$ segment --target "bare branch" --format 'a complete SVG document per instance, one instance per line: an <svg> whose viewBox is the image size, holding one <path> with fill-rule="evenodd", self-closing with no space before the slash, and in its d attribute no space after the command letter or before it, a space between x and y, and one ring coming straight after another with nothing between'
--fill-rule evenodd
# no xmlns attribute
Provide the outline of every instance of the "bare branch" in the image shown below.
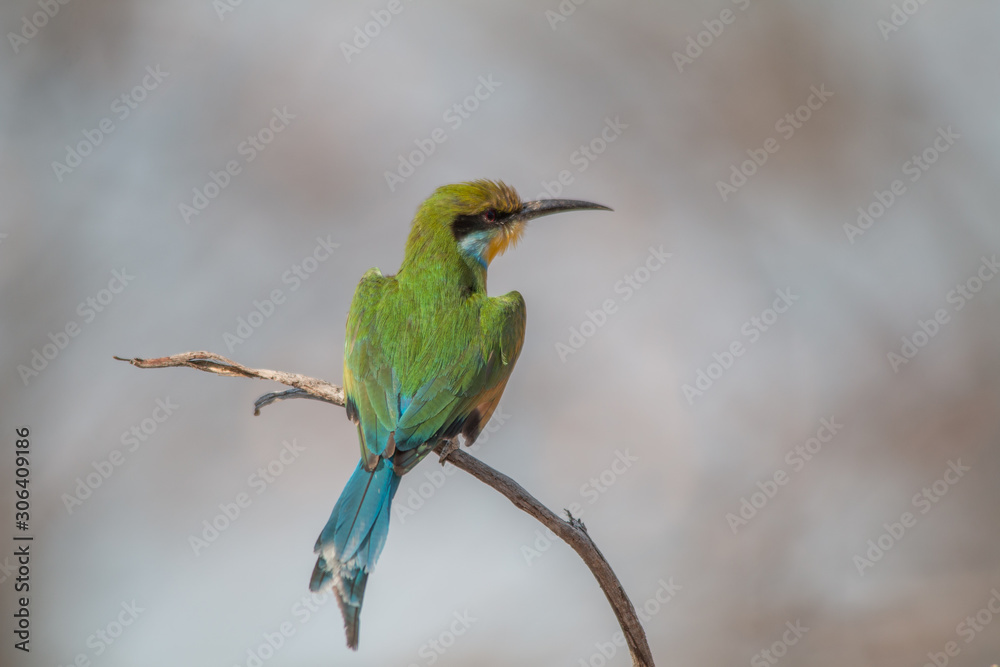
<svg viewBox="0 0 1000 667"><path fill-rule="evenodd" d="M632 604L615 573L589 535L582 521L567 512L568 520L564 520L543 505L515 481L462 450L447 451L445 444L441 442L436 449L439 454L444 453L442 458L475 477L508 498L516 507L536 518L575 550L594 575L612 607L624 634L632 656L634 667L653 667L654 663L645 634ZM302 375L247 367L219 355L207 352L189 352L155 359L113 357L141 368L189 367L221 375L271 380L296 388L288 391L267 393L255 401L255 415L264 407L278 401L295 398L309 398L343 406L346 400L342 388L322 380Z"/></svg>
<svg viewBox="0 0 1000 667"><path fill-rule="evenodd" d="M311 394L305 390L296 388L280 392L273 392L263 395L256 400L254 404L254 416L259 416L261 409L266 406L278 401L296 398L300 398L316 400L330 403L339 406L343 406L343 399L337 400L334 398L323 397ZM340 397L344 396L342 390L334 385L330 385L333 391L340 391Z"/></svg>
<svg viewBox="0 0 1000 667"><path fill-rule="evenodd" d="M262 369L249 368L220 355L203 351L198 351L151 359L113 357L117 360L126 361L140 368L188 367L225 376L235 376L275 381L298 389L314 398L341 406L346 403L343 388L319 379L298 374ZM259 398L255 414L259 413L259 408L277 400L301 397L301 395L288 395L294 392L283 392L284 396L280 394L269 394Z"/></svg>
<svg viewBox="0 0 1000 667"><path fill-rule="evenodd" d="M589 535L582 521L566 511L569 520L564 520L543 505L515 481L462 450L454 450L444 459L475 477L508 498L515 506L534 517L551 530L576 551L594 575L612 607L627 641L635 666L650 667L654 664L644 631L636 614L634 607L613 570Z"/></svg>

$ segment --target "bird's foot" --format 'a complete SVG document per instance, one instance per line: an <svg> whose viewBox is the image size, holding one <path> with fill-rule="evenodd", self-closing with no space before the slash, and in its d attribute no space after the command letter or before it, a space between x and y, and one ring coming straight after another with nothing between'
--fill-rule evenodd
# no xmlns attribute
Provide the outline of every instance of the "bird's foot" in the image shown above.
<svg viewBox="0 0 1000 667"><path fill-rule="evenodd" d="M450 455L455 451L459 449L459 444L456 438L443 441L442 445L436 450L439 456L439 460L442 466L443 466Z"/></svg>

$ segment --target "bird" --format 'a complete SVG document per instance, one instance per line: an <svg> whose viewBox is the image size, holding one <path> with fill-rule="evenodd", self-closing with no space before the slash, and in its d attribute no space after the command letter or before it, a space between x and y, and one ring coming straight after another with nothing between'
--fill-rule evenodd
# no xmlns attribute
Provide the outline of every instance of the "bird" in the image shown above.
<svg viewBox="0 0 1000 667"><path fill-rule="evenodd" d="M458 445L458 435L470 446L495 411L522 348L526 322L525 301L516 290L495 298L487 295L487 271L493 259L518 243L530 219L575 210L612 210L605 206L578 200L550 199L522 202L515 189L500 181L477 180L438 187L418 208L411 225L401 266L395 275L385 275L377 268L368 269L356 288L346 322L343 383L347 417L357 425L361 457L314 546L317 559L308 587L314 592L334 591L342 614L348 648L358 650L360 614L367 581L386 542L392 500L401 478L438 446L443 444L442 462Z"/></svg>

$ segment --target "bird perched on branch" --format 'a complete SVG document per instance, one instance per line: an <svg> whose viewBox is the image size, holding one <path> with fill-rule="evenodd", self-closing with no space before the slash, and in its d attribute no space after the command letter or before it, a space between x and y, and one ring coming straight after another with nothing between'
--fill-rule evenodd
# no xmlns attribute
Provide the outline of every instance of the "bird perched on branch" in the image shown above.
<svg viewBox="0 0 1000 667"><path fill-rule="evenodd" d="M348 647L357 650L360 612L367 580L384 545L389 527L390 505L401 478L439 444L454 449L461 433L467 446L474 441L495 410L521 350L526 322L525 300L516 291L497 297L487 296L487 270L491 261L518 242L529 220L554 213L585 209L612 210L598 204L569 200L521 201L514 189L500 182L482 180L440 187L417 209L398 274L385 277L376 267L365 273L356 289L347 319L344 370L347 416L358 425L361 458L314 547L319 556L309 586L313 592L333 588L343 615Z"/></svg>

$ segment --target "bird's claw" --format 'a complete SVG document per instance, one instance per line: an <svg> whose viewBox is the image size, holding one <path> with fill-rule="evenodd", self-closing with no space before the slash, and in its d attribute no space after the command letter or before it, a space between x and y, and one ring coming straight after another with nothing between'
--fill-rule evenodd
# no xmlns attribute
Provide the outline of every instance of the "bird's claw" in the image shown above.
<svg viewBox="0 0 1000 667"><path fill-rule="evenodd" d="M443 442L437 452L439 456L439 460L442 466L443 466L450 455L455 451L459 449L459 443L455 440L451 439Z"/></svg>

